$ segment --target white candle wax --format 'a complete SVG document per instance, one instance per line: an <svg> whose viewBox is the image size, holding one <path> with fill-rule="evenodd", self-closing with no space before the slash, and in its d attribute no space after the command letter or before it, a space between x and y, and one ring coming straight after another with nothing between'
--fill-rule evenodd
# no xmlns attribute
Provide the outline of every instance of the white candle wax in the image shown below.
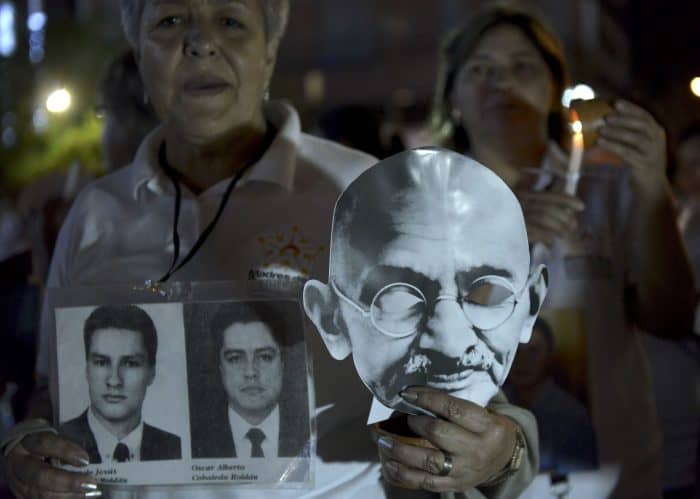
<svg viewBox="0 0 700 499"><path fill-rule="evenodd" d="M576 194L577 187L580 176L580 170L583 158L584 148L584 141L583 136L582 123L576 118L578 118L574 113L575 121L571 123L572 135L572 139L571 150L566 178L565 192L572 196Z"/></svg>

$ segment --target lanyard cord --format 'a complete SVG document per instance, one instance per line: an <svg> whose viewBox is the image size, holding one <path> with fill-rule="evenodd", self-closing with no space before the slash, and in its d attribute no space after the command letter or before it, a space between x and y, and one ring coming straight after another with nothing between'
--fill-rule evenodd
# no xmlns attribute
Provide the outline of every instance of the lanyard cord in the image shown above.
<svg viewBox="0 0 700 499"><path fill-rule="evenodd" d="M160 147L158 156L160 165L173 184L175 191L175 203L173 229L173 241L174 249L173 260L169 269L163 277L157 283L164 283L191 260L203 245L213 231L221 216L227 204L233 190L243 175L259 158L257 155L240 169L229 183L225 191L215 216L201 234L189 252L178 265L180 253L180 239L178 229L181 207L181 199L182 195L180 181L182 174L170 165L166 156L166 146L164 141Z"/></svg>

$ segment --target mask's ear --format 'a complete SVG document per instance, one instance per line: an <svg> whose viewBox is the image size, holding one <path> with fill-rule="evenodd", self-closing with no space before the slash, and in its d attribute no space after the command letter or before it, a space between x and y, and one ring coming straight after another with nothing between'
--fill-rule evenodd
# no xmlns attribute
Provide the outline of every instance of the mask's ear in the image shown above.
<svg viewBox="0 0 700 499"><path fill-rule="evenodd" d="M524 323L521 333L520 342L525 343L529 342L532 333L532 329L537 318L547 293L548 287L548 272L545 265L539 265L533 272L530 277L527 291L529 295L529 313Z"/></svg>
<svg viewBox="0 0 700 499"><path fill-rule="evenodd" d="M343 322L340 318L340 313L337 298L330 287L316 280L308 280L305 285L303 291L303 304L306 314L316 327L332 357L338 360L346 358L351 352L351 345Z"/></svg>

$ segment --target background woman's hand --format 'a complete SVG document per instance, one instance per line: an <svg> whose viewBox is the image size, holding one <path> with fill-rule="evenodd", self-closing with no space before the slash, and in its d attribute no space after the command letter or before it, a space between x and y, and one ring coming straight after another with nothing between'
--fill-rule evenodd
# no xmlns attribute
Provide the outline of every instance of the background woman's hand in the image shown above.
<svg viewBox="0 0 700 499"><path fill-rule="evenodd" d="M623 100L615 101L615 112L605 117L605 125L599 129L598 145L620 157L630 168L633 183L642 190L643 195L664 192L667 183L666 176L667 155L666 138L665 130L656 121L648 111L630 102Z"/></svg>
<svg viewBox="0 0 700 499"><path fill-rule="evenodd" d="M551 246L556 238L566 237L576 231L578 227L578 217L585 207L584 203L578 198L562 193L543 191L536 192L531 190L518 190L516 194L520 201L524 215L530 244L541 243Z"/></svg>
<svg viewBox="0 0 700 499"><path fill-rule="evenodd" d="M462 491L478 486L505 468L513 453L516 443L516 424L506 417L491 412L475 404L433 389L420 387L406 390L403 397L412 404L426 409L439 416L408 416L408 424L415 433L430 441L437 449L430 449L404 444L392 439L376 434L384 478L390 483L406 488L421 489L435 492ZM440 476L446 454L452 458L452 470L445 476Z"/></svg>
<svg viewBox="0 0 700 499"><path fill-rule="evenodd" d="M101 492L97 490L97 483L91 475L62 470L50 464L50 460L55 460L63 464L79 467L83 467L88 464L88 456L81 447L50 432L32 433L25 437L3 460L7 480L11 490L18 499L80 499L88 497L101 497Z"/></svg>

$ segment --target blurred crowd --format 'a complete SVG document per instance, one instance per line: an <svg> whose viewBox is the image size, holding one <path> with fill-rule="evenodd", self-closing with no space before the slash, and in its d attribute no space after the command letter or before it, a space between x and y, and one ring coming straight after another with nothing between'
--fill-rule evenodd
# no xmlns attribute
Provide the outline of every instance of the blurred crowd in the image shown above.
<svg viewBox="0 0 700 499"><path fill-rule="evenodd" d="M446 147L471 156L497 173L516 193L525 214L533 262L548 264L550 292L530 342L521 346L504 390L511 402L534 412L540 431L540 475L549 487L554 477L564 477L572 489L584 481L605 481L602 471L614 467L616 498L696 499L700 497L700 314L695 314L700 268L700 121L686 130L674 144L668 144L663 125L647 109L620 96L609 100L594 125L596 136L585 147L579 178L573 187L566 181L572 150L571 110L561 105L561 94L571 82L559 39L537 18L526 12L495 8L478 16L443 40L432 108L422 110L422 120L403 121L397 113L359 105L326 110L309 129L318 135L382 159L409 147L428 145ZM73 201L89 179L76 163L67 172L44 177L20 193L0 192L0 435L26 416L34 386L40 311L56 240ZM116 56L103 76L99 108L104 123L103 144L105 171L108 175L131 163L142 141L161 121L148 99L132 51Z"/></svg>

